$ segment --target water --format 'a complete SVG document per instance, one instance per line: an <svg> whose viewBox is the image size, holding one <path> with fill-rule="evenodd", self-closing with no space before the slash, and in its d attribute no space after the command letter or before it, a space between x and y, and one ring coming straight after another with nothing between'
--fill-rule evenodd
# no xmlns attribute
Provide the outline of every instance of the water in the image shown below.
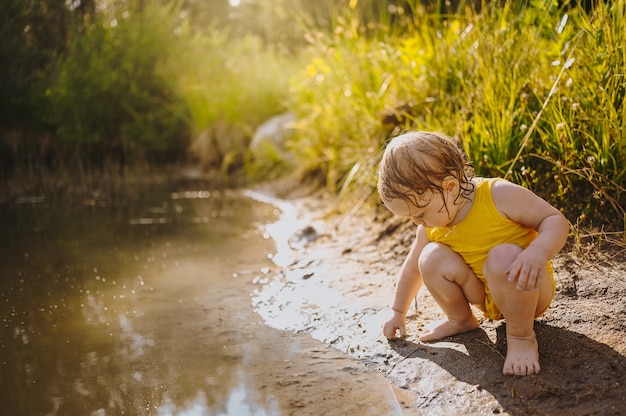
<svg viewBox="0 0 626 416"><path fill-rule="evenodd" d="M212 345L210 335L198 325L210 326L213 312L207 303L227 280L258 271L272 249L272 243L263 237L258 225L273 218L274 208L218 191L172 191L162 188L114 200L101 195L70 206L46 203L42 198L25 198L2 205L0 305L1 329L0 354L2 403L9 414L166 414L198 408L210 409L225 402L224 412L229 413L245 391L237 380L232 380L233 388L226 382L237 370L234 366L223 368L223 345ZM224 386L226 397L217 397L213 384Z"/></svg>
<svg viewBox="0 0 626 416"><path fill-rule="evenodd" d="M395 405L379 380L358 369L348 359L305 336L286 333L266 327L251 308L250 293L272 273L277 266L271 259L277 247L262 226L276 219L278 212L274 206L249 199L235 192L191 189L176 184L113 194L97 193L65 205L36 195L0 203L0 404L4 415L236 415L327 414L315 393L322 396L328 405L346 415L355 397L368 406L367 397L374 414L384 414ZM363 414L362 407L351 414ZM312 400L301 397L304 391Z"/></svg>

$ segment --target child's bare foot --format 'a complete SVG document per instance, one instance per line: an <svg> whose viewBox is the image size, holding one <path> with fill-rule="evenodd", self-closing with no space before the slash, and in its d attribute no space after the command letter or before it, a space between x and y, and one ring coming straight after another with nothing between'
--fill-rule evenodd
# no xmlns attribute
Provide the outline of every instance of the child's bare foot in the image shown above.
<svg viewBox="0 0 626 416"><path fill-rule="evenodd" d="M507 354L503 369L503 373L507 375L527 375L536 374L540 372L538 346L534 332L531 336L520 337L507 335Z"/></svg>
<svg viewBox="0 0 626 416"><path fill-rule="evenodd" d="M471 318L465 321L454 321L446 319L439 320L428 324L420 336L420 341L431 341L441 339L450 336L474 330L478 327L478 320L472 314Z"/></svg>

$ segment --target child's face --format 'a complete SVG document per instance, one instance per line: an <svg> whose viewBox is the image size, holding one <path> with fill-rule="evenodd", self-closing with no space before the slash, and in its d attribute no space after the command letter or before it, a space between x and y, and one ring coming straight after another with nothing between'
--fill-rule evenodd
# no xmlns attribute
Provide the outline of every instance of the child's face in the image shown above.
<svg viewBox="0 0 626 416"><path fill-rule="evenodd" d="M400 199L383 200L384 205L393 213L400 216L411 218L416 225L423 225L427 227L444 227L449 225L454 219L454 215L455 204L446 189L443 196L438 192L428 191L420 196L413 194L417 201L417 205L410 200ZM444 205L444 196L447 202Z"/></svg>

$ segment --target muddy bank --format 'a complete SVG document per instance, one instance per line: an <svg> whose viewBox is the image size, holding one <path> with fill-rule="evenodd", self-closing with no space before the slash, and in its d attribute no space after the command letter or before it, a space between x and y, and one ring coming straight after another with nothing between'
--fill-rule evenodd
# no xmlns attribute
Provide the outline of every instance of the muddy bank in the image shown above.
<svg viewBox="0 0 626 416"><path fill-rule="evenodd" d="M209 345L209 353L216 356L215 362L224 367L236 366L240 371L228 384L218 375L225 371L208 371L213 378L211 391L232 389L230 393L224 392L221 397L230 397L229 402L222 402L221 412L209 414L242 415L303 415L338 414L350 416L372 415L399 415L401 411L389 383L372 367L329 346L307 334L291 332L267 327L251 307L248 295L263 283L263 274L242 271L233 282L201 295L202 305L197 308L197 319L180 321L181 332L193 333L199 330L212 334L213 339L205 341L204 346ZM206 369L200 366L195 374L187 375L200 379L207 378ZM241 386L238 394L233 388L233 381ZM232 406L232 400L239 401L236 406ZM200 323L202 328L194 327Z"/></svg>
<svg viewBox="0 0 626 416"><path fill-rule="evenodd" d="M253 294L253 301L258 312L270 326L297 333L306 333L380 371L391 381L404 413L413 415L488 414L533 415L622 415L626 411L626 270L620 258L600 253L583 258L565 250L555 260L557 294L549 311L536 322L542 369L540 374L526 377L503 376L501 372L506 348L504 323L482 319L479 329L438 342L422 343L417 338L424 324L444 316L425 289L420 293L408 317L409 337L405 340L388 342L382 335L381 326L392 298L396 276L414 234L413 226L406 221L356 208L336 214L336 202L319 195L311 196L295 194L290 186L282 187L274 185L258 190L287 198L300 222L292 225L313 227L306 232L316 238L301 239L281 261L284 267Z"/></svg>

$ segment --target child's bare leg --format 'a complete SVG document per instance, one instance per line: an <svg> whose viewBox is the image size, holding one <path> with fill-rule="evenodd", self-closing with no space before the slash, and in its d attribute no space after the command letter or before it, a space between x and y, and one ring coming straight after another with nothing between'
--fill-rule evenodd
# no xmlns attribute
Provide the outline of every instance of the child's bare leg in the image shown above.
<svg viewBox="0 0 626 416"><path fill-rule="evenodd" d="M533 328L535 316L549 305L552 297L552 282L548 279L542 280L539 292L534 290L528 292L516 289L516 282L509 282L506 273L508 267L522 250L519 246L508 244L503 244L492 249L484 266L483 271L489 285L490 291L495 302L506 320L507 354L503 368L503 374L526 375L535 374L540 371L538 346Z"/></svg>
<svg viewBox="0 0 626 416"><path fill-rule="evenodd" d="M445 245L437 243L429 243L423 250L419 259L419 269L425 284L433 297L448 318L429 324L419 337L421 341L430 341L461 333L470 331L478 327L478 322L471 310L469 303L480 304L484 302L485 295L484 286L460 256Z"/></svg>

